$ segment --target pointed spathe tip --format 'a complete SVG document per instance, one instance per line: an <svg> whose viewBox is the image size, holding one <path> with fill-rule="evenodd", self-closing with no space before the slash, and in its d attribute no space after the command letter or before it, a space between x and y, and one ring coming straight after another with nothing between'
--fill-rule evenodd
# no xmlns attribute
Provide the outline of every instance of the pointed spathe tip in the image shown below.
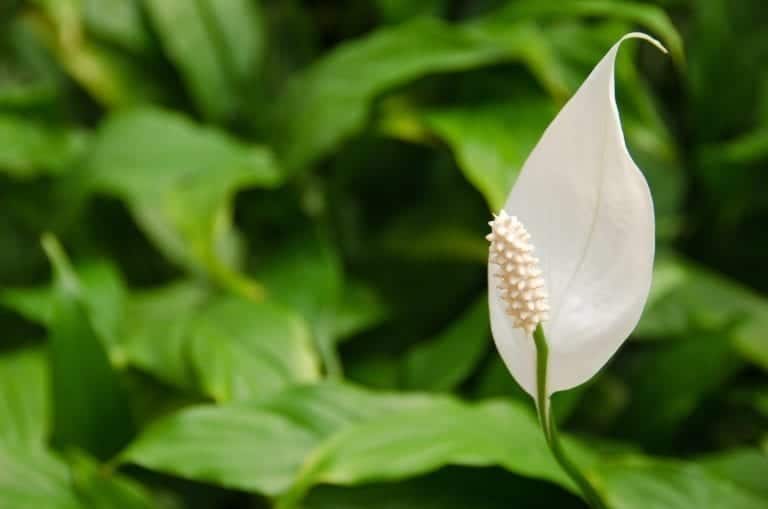
<svg viewBox="0 0 768 509"><path fill-rule="evenodd" d="M627 39L634 38L644 39L655 46L661 51L666 54L670 53L665 46L661 42L654 38L649 35L642 32L632 32L625 35L621 38L617 44L619 44Z"/></svg>

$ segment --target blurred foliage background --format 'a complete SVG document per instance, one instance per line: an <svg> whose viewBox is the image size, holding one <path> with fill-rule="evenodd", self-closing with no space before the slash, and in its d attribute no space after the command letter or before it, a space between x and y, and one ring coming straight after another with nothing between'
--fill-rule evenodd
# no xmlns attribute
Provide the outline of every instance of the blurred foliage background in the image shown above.
<svg viewBox="0 0 768 509"><path fill-rule="evenodd" d="M605 370L589 384L555 397L556 412L573 455L615 509L768 508L768 188L765 176L768 151L768 10L763 0L555 1L437 0L2 0L0 18L0 509L154 508L415 509L585 507L573 485L550 458L529 401L506 372L490 342L485 292L486 220L502 204L518 170L548 122L613 42L631 29L652 33L671 50L667 58L645 43L627 43L620 53L616 88L630 150L650 181L656 204L659 252L651 297L638 330Z"/></svg>

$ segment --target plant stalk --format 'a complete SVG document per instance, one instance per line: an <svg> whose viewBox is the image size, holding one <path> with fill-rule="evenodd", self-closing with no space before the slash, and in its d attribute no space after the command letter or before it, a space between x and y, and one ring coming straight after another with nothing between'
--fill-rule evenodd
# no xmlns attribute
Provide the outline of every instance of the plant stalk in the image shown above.
<svg viewBox="0 0 768 509"><path fill-rule="evenodd" d="M589 506L593 509L607 509L607 505L589 481L579 469L567 456L560 442L555 420L551 414L551 403L547 394L548 346L542 326L539 324L533 334L537 355L537 389L536 406L539 419L548 446L554 457L562 468L577 485Z"/></svg>

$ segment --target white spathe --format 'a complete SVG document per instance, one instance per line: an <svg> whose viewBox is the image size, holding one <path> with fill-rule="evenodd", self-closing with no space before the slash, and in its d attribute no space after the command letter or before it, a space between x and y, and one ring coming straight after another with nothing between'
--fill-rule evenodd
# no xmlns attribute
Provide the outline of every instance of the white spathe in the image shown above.
<svg viewBox="0 0 768 509"><path fill-rule="evenodd" d="M548 127L525 163L504 207L506 213L517 217L528 232L538 258L549 297L549 320L542 323L549 345L547 395L582 384L594 376L616 351L637 325L650 289L654 252L654 217L652 200L646 180L630 156L625 143L615 98L614 73L616 54L621 43L628 38L643 38L666 52L658 41L642 33L627 34L611 48ZM489 305L493 337L506 366L517 381L532 397L536 398L536 349L530 332L514 326L493 276L497 268L489 259Z"/></svg>

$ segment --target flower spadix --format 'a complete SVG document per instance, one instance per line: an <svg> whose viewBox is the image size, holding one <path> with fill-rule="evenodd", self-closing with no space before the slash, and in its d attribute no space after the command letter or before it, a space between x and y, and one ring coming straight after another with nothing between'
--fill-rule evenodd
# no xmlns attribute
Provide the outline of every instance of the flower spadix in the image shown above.
<svg viewBox="0 0 768 509"><path fill-rule="evenodd" d="M546 336L549 350L546 395L579 385L594 376L630 334L638 322L650 288L654 251L654 217L652 200L646 180L629 155L621 127L614 91L615 58L620 44L628 38L643 38L665 51L659 42L644 34L631 33L616 42L545 131L525 163L501 211L491 223L488 275L491 327L497 347L511 374L534 399L537 393L536 354L532 333L540 323Z"/></svg>

